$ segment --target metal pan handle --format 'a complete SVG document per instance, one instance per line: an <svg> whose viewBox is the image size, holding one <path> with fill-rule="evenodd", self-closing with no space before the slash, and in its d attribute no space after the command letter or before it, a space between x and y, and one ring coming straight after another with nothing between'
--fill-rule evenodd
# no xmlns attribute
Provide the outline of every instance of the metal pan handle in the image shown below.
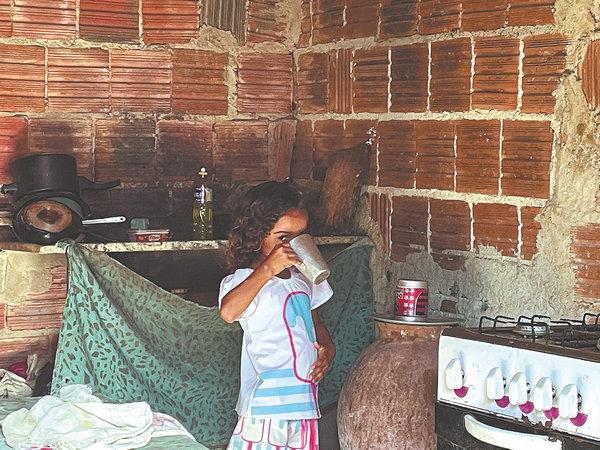
<svg viewBox="0 0 600 450"><path fill-rule="evenodd" d="M82 220L81 223L83 225L106 224L107 223L120 223L125 222L126 218L125 216L116 216L114 217L109 217L105 218L93 219Z"/></svg>
<svg viewBox="0 0 600 450"><path fill-rule="evenodd" d="M528 434L496 428L480 422L470 414L464 415L464 422L465 428L469 434L480 441L503 448L514 450L524 450L528 449L545 450L560 450L564 447L561 441L550 441L548 436Z"/></svg>
<svg viewBox="0 0 600 450"><path fill-rule="evenodd" d="M0 187L0 193L5 194L13 194L17 192L18 188L16 182L12 182L14 183L5 184L1 184Z"/></svg>

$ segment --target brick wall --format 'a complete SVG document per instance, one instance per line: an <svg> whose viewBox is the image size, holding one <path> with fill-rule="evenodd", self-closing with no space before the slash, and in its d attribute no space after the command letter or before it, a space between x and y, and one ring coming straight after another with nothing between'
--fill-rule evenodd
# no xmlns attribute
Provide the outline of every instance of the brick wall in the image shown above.
<svg viewBox="0 0 600 450"><path fill-rule="evenodd" d="M218 214L234 186L248 182L288 176L295 122L291 114L292 69L291 45L286 43L290 13L275 2L227 0L157 0L32 2L21 0L7 0L0 8L0 160L0 183L13 181L8 170L11 159L28 153L57 152L72 154L77 158L79 174L98 182L121 178L121 187L110 191L83 193L95 217L114 215L150 217L152 228L170 227L176 240L191 239L191 186L199 167L206 166L215 177ZM125 227L97 227L97 231L116 233L116 239L125 238Z"/></svg>
<svg viewBox="0 0 600 450"><path fill-rule="evenodd" d="M373 125L378 137L372 160L370 188L371 196L377 198L384 193L393 204L390 229L382 230L386 241L391 238L390 255L395 261L404 261L407 254L417 251L429 251L443 267L457 267L453 253L476 252L481 245L495 247L500 255L529 260L536 251L535 227L522 234L524 214L531 223L531 204L542 206L550 194L550 168L553 145L552 115L554 102L553 94L566 67L567 36L541 30L521 37L508 37L507 26L535 26L553 23L552 2L497 2L491 13L478 2L386 1L374 6L369 2L311 0L305 8L303 48L296 51L294 98L299 119L297 150L313 156L312 173L299 161L292 166L292 174L322 179L329 153L364 140L366 130ZM461 228L462 239L442 245L435 229L457 210L469 225ZM420 233L404 231L405 216L417 213L408 204L413 195L419 198ZM495 215L510 214L511 220L496 222ZM448 38L447 31L453 31L457 38ZM469 194L481 194L474 201Z"/></svg>
<svg viewBox="0 0 600 450"><path fill-rule="evenodd" d="M92 191L82 194L95 216L149 217L151 228L170 228L176 240L191 239L192 186L195 174L204 165L214 176L217 215L226 211L228 196L248 183L288 176L296 124L292 114L292 45L287 43L290 12L277 3L252 0L79 0L48 1L0 0L0 184L13 181L8 165L18 156L43 152L68 153L76 157L79 175L101 182L121 178L122 186L108 191ZM35 352L42 358L54 357L66 291L65 264L48 255L19 256L19 252L0 252L0 369ZM126 240L127 224L97 227L93 230L116 240ZM12 240L9 227L2 227L2 240ZM0 196L0 202L10 202L10 196Z"/></svg>
<svg viewBox="0 0 600 450"><path fill-rule="evenodd" d="M552 316L568 308L589 283L579 279L587 274L597 286L597 277L574 258L567 261L569 234L580 237L579 216L600 223L599 210L582 212L583 190L570 189L576 166L588 175L597 172L597 120L589 117L589 110L599 111L597 22L573 12L578 3L567 0L507 0L487 2L467 0L383 0L379 2L303 0L302 36L294 53L294 103L298 125L291 172L296 176L322 180L330 153L366 140L365 130L373 126L377 134L372 156L367 192L369 214L376 223L376 233L382 235L383 250L392 261L393 277L427 279L433 288L433 305L436 309L446 297L454 281L460 282L463 305L458 311L468 319L474 319L491 306L498 313L508 313L524 297L536 299L523 310L539 305ZM380 299L380 309L391 309L390 299ZM589 182L598 187L598 176L593 174ZM501 285L511 286L505 294L498 291ZM598 287L587 298L600 297ZM576 244L569 253L579 255ZM543 224L543 215L554 220ZM540 273L540 264L551 265ZM562 298L552 305L548 298Z"/></svg>
<svg viewBox="0 0 600 450"><path fill-rule="evenodd" d="M96 215L150 216L156 226L169 226L179 240L189 237L191 181L198 166L208 165L215 173L217 205L240 184L291 175L307 182L323 181L333 153L365 141L370 128L376 131L367 185L368 207L386 262L376 269L378 310L390 310L396 278L428 279L432 310L446 305L474 324L481 314L513 314L517 307L557 317L600 306L597 241L600 212L599 130L600 90L597 75L600 36L597 11L576 7L576 0L507 0L483 2L474 0L301 0L281 2L246 0L129 0L120 3L74 0L36 6L24 0L5 0L0 7L0 182L11 181L7 166L16 156L47 151L72 153L77 159L79 173L99 182L121 177L122 187L85 195ZM45 268L46 282L15 293L4 286L0 309L0 355L21 356L25 347L51 352L57 331L63 275L53 265ZM16 275L14 268L5 267L4 284Z"/></svg>

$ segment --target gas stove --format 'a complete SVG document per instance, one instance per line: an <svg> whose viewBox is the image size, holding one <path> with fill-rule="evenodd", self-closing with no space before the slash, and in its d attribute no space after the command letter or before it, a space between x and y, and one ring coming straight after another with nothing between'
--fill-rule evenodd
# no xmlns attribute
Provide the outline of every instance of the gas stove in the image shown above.
<svg viewBox="0 0 600 450"><path fill-rule="evenodd" d="M545 316L520 317L516 319L504 316L482 317L478 328L446 328L439 339L437 400L440 407L449 406L462 417L460 425L469 433L467 438L504 448L552 449L575 448L600 448L600 351L598 345L600 337L600 314L586 314L580 319L553 320ZM510 425L518 425L505 433L494 419L503 419Z"/></svg>

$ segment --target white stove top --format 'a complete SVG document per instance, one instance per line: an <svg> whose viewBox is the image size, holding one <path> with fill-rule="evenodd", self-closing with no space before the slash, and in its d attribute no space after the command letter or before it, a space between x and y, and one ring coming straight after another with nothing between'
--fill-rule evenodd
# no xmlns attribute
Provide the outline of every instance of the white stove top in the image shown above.
<svg viewBox="0 0 600 450"><path fill-rule="evenodd" d="M539 339L533 342L513 331L482 335L478 329L455 328L444 329L439 342L438 371L438 401L474 410L510 418L535 427L540 427L600 441L600 352L596 348L578 349L561 347L550 341Z"/></svg>

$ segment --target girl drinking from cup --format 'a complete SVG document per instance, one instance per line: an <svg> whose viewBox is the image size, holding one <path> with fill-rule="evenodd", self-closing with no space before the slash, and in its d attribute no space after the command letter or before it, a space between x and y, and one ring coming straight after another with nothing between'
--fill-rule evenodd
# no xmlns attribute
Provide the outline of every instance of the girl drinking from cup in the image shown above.
<svg viewBox="0 0 600 450"><path fill-rule="evenodd" d="M241 364L241 383L236 409L239 419L227 449L254 449L260 441L263 449L286 448L313 450L318 449L318 433L317 420L320 416L317 397L317 384L323 377L335 354L335 347L328 332L315 310L332 296L332 289L326 280L314 285L294 267L302 263L288 242L306 230L308 222L308 213L302 206L302 195L293 183L287 180L283 182L267 182L250 189L233 212L227 259L228 265L235 272L221 281L219 297L220 316L227 322L238 321L243 329Z"/></svg>

